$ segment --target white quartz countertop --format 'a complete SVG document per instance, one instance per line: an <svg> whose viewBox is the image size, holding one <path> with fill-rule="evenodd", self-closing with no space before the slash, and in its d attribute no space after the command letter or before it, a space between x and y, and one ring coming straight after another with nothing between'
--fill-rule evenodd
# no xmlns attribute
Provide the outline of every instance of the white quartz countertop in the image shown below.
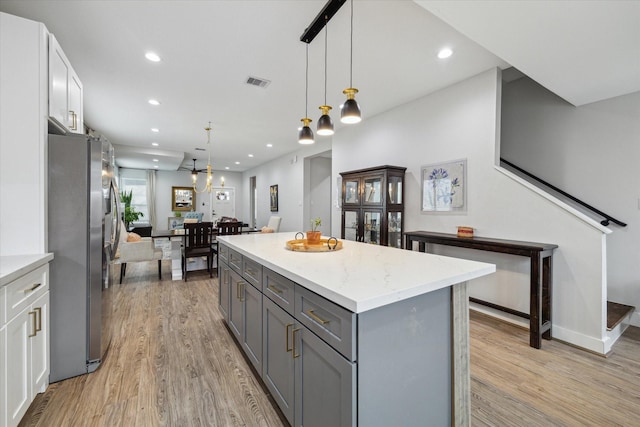
<svg viewBox="0 0 640 427"><path fill-rule="evenodd" d="M495 265L491 264L400 249L343 240L343 249L330 252L299 252L286 249L286 241L295 239L295 232L278 233L257 233L229 236L218 236L218 240L249 258L355 313L359 313L496 272Z"/></svg>
<svg viewBox="0 0 640 427"><path fill-rule="evenodd" d="M7 256L0 256L0 287L4 286L27 273L49 262L54 258L53 253L48 253L44 254L15 255Z"/></svg>

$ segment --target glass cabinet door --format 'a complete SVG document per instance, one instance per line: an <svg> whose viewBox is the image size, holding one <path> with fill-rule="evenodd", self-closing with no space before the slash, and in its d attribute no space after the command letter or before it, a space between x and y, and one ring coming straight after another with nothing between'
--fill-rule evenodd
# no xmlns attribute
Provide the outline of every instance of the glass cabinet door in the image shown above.
<svg viewBox="0 0 640 427"><path fill-rule="evenodd" d="M381 194L381 189L382 177L378 176L379 177L364 178L363 193L362 195L363 199L363 203L368 204L381 204L382 199Z"/></svg>
<svg viewBox="0 0 640 427"><path fill-rule="evenodd" d="M402 248L402 212L388 212L388 240L387 245L390 247Z"/></svg>
<svg viewBox="0 0 640 427"><path fill-rule="evenodd" d="M403 204L402 195L402 182L403 178L395 176L390 176L388 180L388 204Z"/></svg>
<svg viewBox="0 0 640 427"><path fill-rule="evenodd" d="M356 210L354 211L344 211L343 220L343 224L344 236L341 237L347 240L358 241L358 224L359 220L358 216L358 211Z"/></svg>
<svg viewBox="0 0 640 427"><path fill-rule="evenodd" d="M364 237L362 241L366 243L376 244L380 244L380 237L381 215L381 211L370 211L364 210Z"/></svg>
<svg viewBox="0 0 640 427"><path fill-rule="evenodd" d="M355 205L360 203L359 198L359 180L357 179L344 180L344 186L343 203L346 205Z"/></svg>

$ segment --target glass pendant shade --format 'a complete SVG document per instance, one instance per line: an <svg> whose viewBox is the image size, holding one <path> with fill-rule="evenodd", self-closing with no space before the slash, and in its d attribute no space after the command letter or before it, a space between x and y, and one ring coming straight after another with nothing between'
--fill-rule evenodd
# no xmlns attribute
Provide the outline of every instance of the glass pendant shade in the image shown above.
<svg viewBox="0 0 640 427"><path fill-rule="evenodd" d="M355 95L358 91L358 89L352 88L346 88L343 92L347 97L347 99L341 108L341 123L351 124L358 123L361 121L361 113L359 105L355 99Z"/></svg>
<svg viewBox="0 0 640 427"><path fill-rule="evenodd" d="M303 122L303 126L299 132L299 144L314 144L314 137L313 132L309 126L312 120L308 118L304 118L300 120Z"/></svg>
<svg viewBox="0 0 640 427"><path fill-rule="evenodd" d="M329 112L332 107L325 105L318 107L322 110L322 114L318 121L317 129L317 133L324 136L333 135L334 133L334 126L330 116L329 117Z"/></svg>

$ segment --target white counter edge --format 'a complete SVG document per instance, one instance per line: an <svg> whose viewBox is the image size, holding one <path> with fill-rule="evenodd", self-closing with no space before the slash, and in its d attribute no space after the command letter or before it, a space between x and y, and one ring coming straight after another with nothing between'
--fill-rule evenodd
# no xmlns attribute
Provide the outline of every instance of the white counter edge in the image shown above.
<svg viewBox="0 0 640 427"><path fill-rule="evenodd" d="M7 256L0 256L0 287L4 287L11 282L31 271L51 261L54 257L54 253L47 253L45 254L11 255Z"/></svg>

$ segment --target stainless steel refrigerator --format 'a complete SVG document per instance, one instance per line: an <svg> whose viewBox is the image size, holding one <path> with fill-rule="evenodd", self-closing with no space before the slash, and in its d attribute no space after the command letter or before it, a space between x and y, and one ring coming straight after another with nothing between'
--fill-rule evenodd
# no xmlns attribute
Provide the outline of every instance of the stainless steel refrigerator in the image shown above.
<svg viewBox="0 0 640 427"><path fill-rule="evenodd" d="M112 311L110 262L116 251L119 238L119 197L113 174L113 148L107 140L83 135L48 135L48 250L54 253L54 259L50 265L50 322L51 332L50 355L50 383L94 371L98 368L108 348L111 338L111 327L110 320Z"/></svg>

